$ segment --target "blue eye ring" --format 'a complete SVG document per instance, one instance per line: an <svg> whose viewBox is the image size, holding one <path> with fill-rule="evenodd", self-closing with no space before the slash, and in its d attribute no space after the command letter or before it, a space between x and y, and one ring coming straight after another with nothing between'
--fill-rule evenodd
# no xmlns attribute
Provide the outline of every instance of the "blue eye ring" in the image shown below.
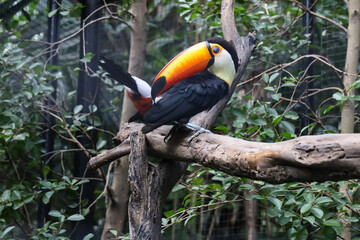
<svg viewBox="0 0 360 240"><path fill-rule="evenodd" d="M216 46L213 48L213 52L216 54L220 52L220 48L217 46Z"/></svg>

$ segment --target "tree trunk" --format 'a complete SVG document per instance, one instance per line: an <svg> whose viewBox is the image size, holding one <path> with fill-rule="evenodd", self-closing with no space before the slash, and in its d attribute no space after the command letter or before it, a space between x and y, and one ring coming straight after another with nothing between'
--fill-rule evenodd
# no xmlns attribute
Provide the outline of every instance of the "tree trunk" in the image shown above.
<svg viewBox="0 0 360 240"><path fill-rule="evenodd" d="M245 207L246 230L246 239L249 240L256 240L257 238L256 222L257 220L257 200L255 199L250 199L252 200L248 200L244 201ZM252 195L249 191L246 191L245 194L245 198Z"/></svg>
<svg viewBox="0 0 360 240"><path fill-rule="evenodd" d="M359 56L360 42L360 1L356 0L350 0L348 3L349 21L347 37L348 37L347 46L346 60L345 65L345 73L343 81L344 86L348 96L355 95L355 89L348 90L354 82L356 78L358 71ZM355 104L354 100L348 99L345 104L341 113L341 133L354 133L354 108ZM351 227L350 223L343 222L344 226L344 231L342 234L342 238L346 240L351 240ZM340 185L339 191L345 196L349 198L349 196L347 193L348 189L347 185ZM344 208L344 209L351 217L351 210Z"/></svg>
<svg viewBox="0 0 360 240"><path fill-rule="evenodd" d="M127 214L128 206L129 189L128 180L128 172L129 164L128 157L124 156L116 161L113 172L113 183L108 187L106 197L107 208L106 215L106 220L102 235L102 239L113 239L114 235L109 230L115 230L119 233L123 232L123 229ZM131 11L133 15L132 21L131 42L130 51L128 72L133 75L138 77L142 77L143 73L145 59L146 39L146 0L139 0L131 5ZM136 113L136 111L126 94L124 94L120 127L127 122L130 117Z"/></svg>
<svg viewBox="0 0 360 240"><path fill-rule="evenodd" d="M357 76L358 68L359 57L360 39L360 1L354 0L350 0L348 5L349 17L349 21L348 32L347 37L348 37L346 58L345 67L345 72L343 81L345 89L349 93L346 95L350 96L355 94L355 90L354 88L350 90L349 89L354 82ZM342 111L341 118L341 133L353 133L354 129L354 100L348 100L345 104Z"/></svg>

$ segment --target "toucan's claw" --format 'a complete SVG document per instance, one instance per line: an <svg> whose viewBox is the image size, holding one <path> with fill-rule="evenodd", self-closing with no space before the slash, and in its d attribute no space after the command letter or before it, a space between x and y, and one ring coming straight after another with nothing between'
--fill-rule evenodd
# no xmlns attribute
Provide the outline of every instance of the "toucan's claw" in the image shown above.
<svg viewBox="0 0 360 240"><path fill-rule="evenodd" d="M170 139L172 135L182 127L182 125L176 124L170 129L170 130L167 135L166 135L164 139L164 143L166 143L167 144L169 139Z"/></svg>
<svg viewBox="0 0 360 240"><path fill-rule="evenodd" d="M190 146L189 145L194 138L198 136L202 133L212 133L210 130L206 129L191 123L188 123L184 125L182 124L175 124L164 138L164 143L166 143L167 144L172 135L180 129L186 126L187 128L191 128L191 130L195 130L195 133L186 140L186 146Z"/></svg>
<svg viewBox="0 0 360 240"><path fill-rule="evenodd" d="M196 130L196 132L186 140L186 146L189 146L191 142L194 138L198 136L202 133L213 133L210 130L203 128L194 124L188 123L185 125L191 128Z"/></svg>

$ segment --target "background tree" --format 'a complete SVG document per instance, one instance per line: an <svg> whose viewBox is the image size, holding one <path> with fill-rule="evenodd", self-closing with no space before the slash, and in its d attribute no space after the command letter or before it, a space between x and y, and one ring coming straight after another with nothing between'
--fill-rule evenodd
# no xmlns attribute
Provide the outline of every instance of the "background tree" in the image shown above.
<svg viewBox="0 0 360 240"><path fill-rule="evenodd" d="M102 239L110 239L114 236L109 230L115 230L119 232L123 232L123 230L127 214L127 208L129 191L128 182L128 157L125 156L118 160L113 166L114 170L113 171L114 177L111 185L106 189L107 193L107 203L106 220L102 236ZM145 61L146 33L146 1L140 0L131 5L132 20L131 29L131 36L130 51L128 72L133 75L142 78ZM120 125L120 129L126 121L127 122L130 117L134 115L136 111L126 94L124 94Z"/></svg>

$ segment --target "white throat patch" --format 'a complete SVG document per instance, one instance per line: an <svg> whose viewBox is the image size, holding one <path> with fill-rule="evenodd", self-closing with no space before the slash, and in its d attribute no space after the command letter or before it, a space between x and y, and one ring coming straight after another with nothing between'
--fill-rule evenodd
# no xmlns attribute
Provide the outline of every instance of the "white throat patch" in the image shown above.
<svg viewBox="0 0 360 240"><path fill-rule="evenodd" d="M213 65L208 68L210 72L223 80L231 86L232 82L233 82L236 71L234 63L230 54L224 49L219 53L219 54L214 57L214 61Z"/></svg>

